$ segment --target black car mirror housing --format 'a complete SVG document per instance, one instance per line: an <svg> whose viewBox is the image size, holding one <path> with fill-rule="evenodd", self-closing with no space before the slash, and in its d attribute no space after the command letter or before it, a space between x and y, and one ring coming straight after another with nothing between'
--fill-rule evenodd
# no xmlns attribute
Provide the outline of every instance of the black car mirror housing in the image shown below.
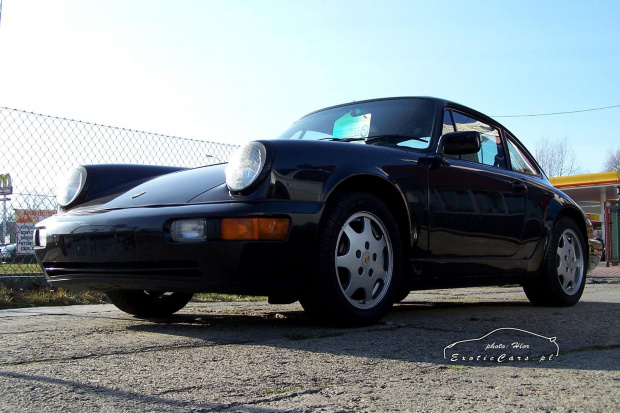
<svg viewBox="0 0 620 413"><path fill-rule="evenodd" d="M475 131L462 131L460 132L452 132L444 134L441 138L440 145L441 153L445 155L465 155L479 152L481 148L481 142L480 133Z"/></svg>

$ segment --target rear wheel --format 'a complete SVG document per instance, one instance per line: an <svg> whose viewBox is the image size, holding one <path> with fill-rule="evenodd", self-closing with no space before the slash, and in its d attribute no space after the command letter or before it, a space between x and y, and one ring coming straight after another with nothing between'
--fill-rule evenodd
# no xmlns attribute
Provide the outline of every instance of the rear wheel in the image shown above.
<svg viewBox="0 0 620 413"><path fill-rule="evenodd" d="M532 304L542 306L572 306L578 302L584 290L587 265L587 258L584 252L584 243L579 229L573 220L567 217L560 217L555 225L543 267L543 273L538 280L524 285L524 292Z"/></svg>
<svg viewBox="0 0 620 413"><path fill-rule="evenodd" d="M113 290L106 293L111 302L118 308L127 313L140 317L164 317L172 314L180 310L191 300L193 293L166 292L141 290Z"/></svg>
<svg viewBox="0 0 620 413"><path fill-rule="evenodd" d="M375 323L385 316L394 302L395 286L399 285L402 271L402 246L395 219L385 204L372 195L362 192L350 192L339 196L328 204L319 234L318 261L318 273L309 288L300 301L305 310L313 316L325 322L341 325L362 325Z"/></svg>

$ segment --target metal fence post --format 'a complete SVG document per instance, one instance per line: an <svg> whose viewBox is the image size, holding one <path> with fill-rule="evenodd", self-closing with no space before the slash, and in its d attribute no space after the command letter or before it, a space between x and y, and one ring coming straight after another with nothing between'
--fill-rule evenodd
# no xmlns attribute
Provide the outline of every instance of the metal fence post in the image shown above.
<svg viewBox="0 0 620 413"><path fill-rule="evenodd" d="M608 201L607 212L608 210L607 219L608 225L607 246L606 250L607 260L607 267L610 264L616 264L620 263L620 206L617 201Z"/></svg>

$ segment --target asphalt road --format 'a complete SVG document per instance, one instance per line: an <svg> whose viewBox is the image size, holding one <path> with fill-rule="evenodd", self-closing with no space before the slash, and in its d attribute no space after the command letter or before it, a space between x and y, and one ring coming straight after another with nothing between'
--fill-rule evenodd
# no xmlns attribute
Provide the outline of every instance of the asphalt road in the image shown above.
<svg viewBox="0 0 620 413"><path fill-rule="evenodd" d="M420 292L412 294L379 325L354 329L329 328L311 323L297 305L273 306L266 303L192 303L178 315L158 322L132 318L108 305L43 308L16 311L0 310L0 412L171 411L175 412L372 411L587 411L616 412L620 403L620 284L588 284L581 303L571 308L535 308L528 304L520 288L484 288Z"/></svg>

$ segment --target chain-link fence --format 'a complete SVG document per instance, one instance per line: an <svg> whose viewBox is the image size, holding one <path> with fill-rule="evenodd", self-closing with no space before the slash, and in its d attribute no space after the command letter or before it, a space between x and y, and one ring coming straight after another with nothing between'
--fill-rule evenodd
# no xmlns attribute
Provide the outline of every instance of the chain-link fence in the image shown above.
<svg viewBox="0 0 620 413"><path fill-rule="evenodd" d="M237 147L233 145L168 136L31 113L0 106L0 252L1 258L0 277L11 275L37 276L41 274L33 255L32 234L35 223L55 213L57 208L55 193L56 180L71 167L82 164L143 164L194 167L227 161Z"/></svg>

